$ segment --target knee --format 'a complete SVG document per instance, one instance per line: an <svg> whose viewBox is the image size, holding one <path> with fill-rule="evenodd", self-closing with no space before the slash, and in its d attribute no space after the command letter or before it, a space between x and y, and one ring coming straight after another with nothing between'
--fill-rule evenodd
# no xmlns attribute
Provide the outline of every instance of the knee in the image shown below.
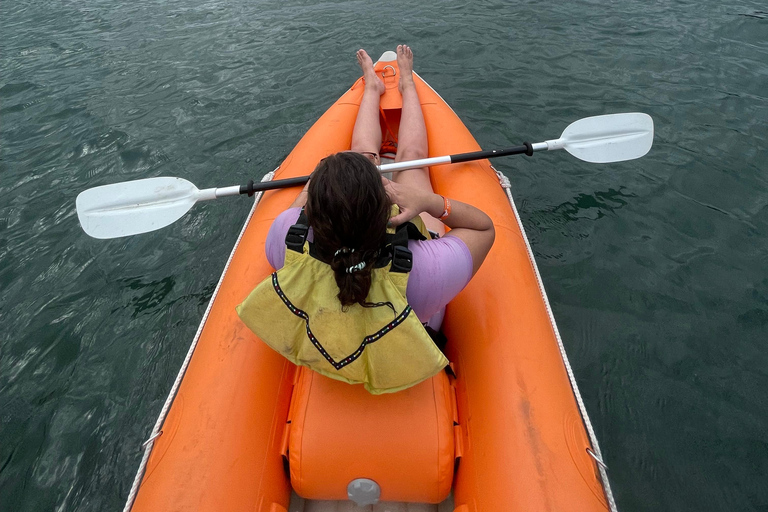
<svg viewBox="0 0 768 512"><path fill-rule="evenodd" d="M398 160L407 161L428 158L428 152L426 148L421 148L408 147L404 148L398 148Z"/></svg>

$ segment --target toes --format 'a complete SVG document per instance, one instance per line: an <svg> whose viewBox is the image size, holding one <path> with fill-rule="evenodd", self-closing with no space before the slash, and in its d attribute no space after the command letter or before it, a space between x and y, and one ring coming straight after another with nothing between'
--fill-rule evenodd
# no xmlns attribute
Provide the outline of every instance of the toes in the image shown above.
<svg viewBox="0 0 768 512"><path fill-rule="evenodd" d="M359 49L356 54L356 57L359 64L364 71L369 67L373 68L373 64L371 59L367 53L364 49Z"/></svg>

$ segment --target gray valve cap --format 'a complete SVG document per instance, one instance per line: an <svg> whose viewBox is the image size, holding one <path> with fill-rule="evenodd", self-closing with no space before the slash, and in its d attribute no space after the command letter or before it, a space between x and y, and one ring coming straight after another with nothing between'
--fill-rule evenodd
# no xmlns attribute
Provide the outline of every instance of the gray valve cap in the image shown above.
<svg viewBox="0 0 768 512"><path fill-rule="evenodd" d="M363 478L359 478L349 482L347 489L348 498L359 506L364 506L378 503L381 491L379 486L374 480Z"/></svg>

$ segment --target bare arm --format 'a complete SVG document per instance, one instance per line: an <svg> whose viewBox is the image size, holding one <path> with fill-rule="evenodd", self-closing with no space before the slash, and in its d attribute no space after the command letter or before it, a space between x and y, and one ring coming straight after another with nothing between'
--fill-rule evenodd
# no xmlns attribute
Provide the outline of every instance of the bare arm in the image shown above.
<svg viewBox="0 0 768 512"><path fill-rule="evenodd" d="M304 207L307 201L309 181L307 182L302 190L298 195L289 208L300 207Z"/></svg>
<svg viewBox="0 0 768 512"><path fill-rule="evenodd" d="M453 236L462 240L468 248L472 257L473 265L473 275L477 272L491 248L495 238L495 231L492 221L485 213L471 205L451 199L451 213L442 222L452 230L445 236ZM401 213L390 220L395 226L408 221L423 212L427 213L437 218L443 215L444 209L443 197L430 191L406 186L385 179L385 187L391 200L400 206Z"/></svg>

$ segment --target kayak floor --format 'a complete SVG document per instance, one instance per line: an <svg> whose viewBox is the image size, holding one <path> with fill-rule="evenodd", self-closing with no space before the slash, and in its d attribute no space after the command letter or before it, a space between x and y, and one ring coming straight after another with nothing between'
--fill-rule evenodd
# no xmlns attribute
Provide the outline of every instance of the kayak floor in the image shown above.
<svg viewBox="0 0 768 512"><path fill-rule="evenodd" d="M331 501L321 500L308 500L300 497L296 494L292 492L291 501L289 507L289 512L451 512L454 510L453 505L453 499L452 495L438 505L419 503L391 502L382 502L375 505L359 506L353 502L348 500Z"/></svg>

